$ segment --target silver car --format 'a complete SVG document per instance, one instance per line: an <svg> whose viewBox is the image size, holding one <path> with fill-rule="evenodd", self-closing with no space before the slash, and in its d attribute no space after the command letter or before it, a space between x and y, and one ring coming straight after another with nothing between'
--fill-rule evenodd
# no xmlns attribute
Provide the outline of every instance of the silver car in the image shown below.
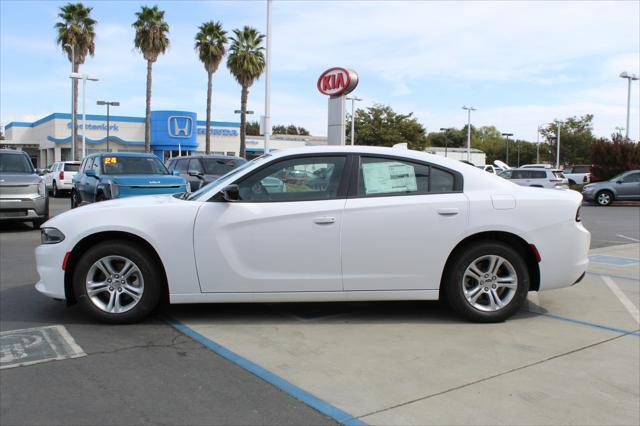
<svg viewBox="0 0 640 426"><path fill-rule="evenodd" d="M0 221L31 221L36 229L49 218L49 201L44 179L36 173L29 156L21 151L1 149L0 154Z"/></svg>
<svg viewBox="0 0 640 426"><path fill-rule="evenodd" d="M498 174L503 178L511 180L515 183L522 186L539 187L557 189L569 189L569 184L568 179L563 175L561 170L546 168L541 168L525 167L527 168L510 169Z"/></svg>
<svg viewBox="0 0 640 426"><path fill-rule="evenodd" d="M583 196L586 201L594 201L601 206L608 206L615 200L640 200L640 170L633 170L621 174L609 180L585 185L582 191Z"/></svg>

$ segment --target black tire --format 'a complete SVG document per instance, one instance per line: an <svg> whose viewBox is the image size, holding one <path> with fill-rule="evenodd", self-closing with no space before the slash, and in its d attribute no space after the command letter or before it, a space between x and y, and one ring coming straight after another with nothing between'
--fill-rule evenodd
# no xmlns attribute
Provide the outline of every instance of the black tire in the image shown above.
<svg viewBox="0 0 640 426"><path fill-rule="evenodd" d="M79 206L80 203L79 203L77 191L76 191L72 189L71 192L70 197L70 201L71 209L73 209Z"/></svg>
<svg viewBox="0 0 640 426"><path fill-rule="evenodd" d="M576 185L576 182L574 180L570 179L569 180L569 184L572 185Z"/></svg>
<svg viewBox="0 0 640 426"><path fill-rule="evenodd" d="M479 241L460 249L450 263L445 274L446 297L449 303L458 314L473 322L491 323L503 321L515 314L526 299L530 284L530 278L526 264L521 254L516 250L507 244L499 241ZM476 308L467 299L464 292L465 286L473 283L463 284L465 272L470 265L484 256L498 256L508 261L514 271L517 278L517 284L512 297L503 307L493 311L486 311ZM477 281L477 287L488 288L491 293L490 284L482 284ZM482 295L476 300L486 299L489 304L490 294ZM498 288L497 291L505 295L511 290Z"/></svg>
<svg viewBox="0 0 640 426"><path fill-rule="evenodd" d="M40 229L41 225L50 219L48 213L44 218L38 219L32 221L33 227L35 229Z"/></svg>
<svg viewBox="0 0 640 426"><path fill-rule="evenodd" d="M144 247L126 240L113 240L100 243L87 250L77 262L73 275L73 286L76 299L79 305L94 318L102 322L112 324L125 324L139 322L146 318L155 310L159 303L164 290L164 279L155 260ZM87 294L86 281L91 268L97 261L108 256L120 256L133 262L141 272L144 286L140 300L128 311L121 313L115 313L107 312L96 305Z"/></svg>
<svg viewBox="0 0 640 426"><path fill-rule="evenodd" d="M104 194L103 192L99 192L96 194L95 201L95 202L99 202L106 201L107 199Z"/></svg>
<svg viewBox="0 0 640 426"><path fill-rule="evenodd" d="M53 198L57 198L59 195L59 190L57 189L57 185L55 181L55 179L52 184L52 189L51 193Z"/></svg>
<svg viewBox="0 0 640 426"><path fill-rule="evenodd" d="M614 196L612 192L607 190L603 190L601 191L600 191L596 194L595 199L596 203L600 206L609 206L614 200Z"/></svg>

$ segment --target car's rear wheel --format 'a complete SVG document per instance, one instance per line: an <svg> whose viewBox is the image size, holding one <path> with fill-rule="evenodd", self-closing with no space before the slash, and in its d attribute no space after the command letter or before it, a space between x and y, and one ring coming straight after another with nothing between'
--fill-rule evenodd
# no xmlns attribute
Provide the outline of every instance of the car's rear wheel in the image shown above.
<svg viewBox="0 0 640 426"><path fill-rule="evenodd" d="M78 194L77 191L73 190L71 192L70 199L71 209L78 207L80 204L80 202L78 198Z"/></svg>
<svg viewBox="0 0 640 426"><path fill-rule="evenodd" d="M106 201L107 199L104 194L103 192L98 192L96 195L95 201L98 202Z"/></svg>
<svg viewBox="0 0 640 426"><path fill-rule="evenodd" d="M143 247L128 241L117 240L104 242L90 248L78 261L73 277L75 296L80 305L95 318L103 322L115 324L131 323L143 320L158 306L163 287L163 279L153 258Z"/></svg>
<svg viewBox="0 0 640 426"><path fill-rule="evenodd" d="M446 281L446 294L450 304L457 313L472 321L479 322L501 322L516 313L526 298L529 288L530 279L526 264L521 254L510 246L502 242L482 241L472 244L459 251L447 270Z"/></svg>
<svg viewBox="0 0 640 426"><path fill-rule="evenodd" d="M601 206L608 206L612 203L614 198L613 194L610 191L604 190L599 192L596 195L596 203Z"/></svg>

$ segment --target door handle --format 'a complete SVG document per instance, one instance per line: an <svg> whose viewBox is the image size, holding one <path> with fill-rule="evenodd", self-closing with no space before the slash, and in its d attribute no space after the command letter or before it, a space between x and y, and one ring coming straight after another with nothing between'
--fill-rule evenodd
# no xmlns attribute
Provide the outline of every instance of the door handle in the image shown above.
<svg viewBox="0 0 640 426"><path fill-rule="evenodd" d="M446 216L453 216L458 214L459 213L459 209L457 208L439 208L437 211L439 215Z"/></svg>
<svg viewBox="0 0 640 426"><path fill-rule="evenodd" d="M318 217L312 220L316 224L332 224L336 222L336 218L334 217Z"/></svg>

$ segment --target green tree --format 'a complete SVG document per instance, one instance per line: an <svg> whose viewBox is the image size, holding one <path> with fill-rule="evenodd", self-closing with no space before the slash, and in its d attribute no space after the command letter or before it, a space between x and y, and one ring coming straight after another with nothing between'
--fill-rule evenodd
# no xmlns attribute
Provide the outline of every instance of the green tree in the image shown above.
<svg viewBox="0 0 640 426"><path fill-rule="evenodd" d="M274 125L272 128L272 134L286 134L286 126L282 125Z"/></svg>
<svg viewBox="0 0 640 426"><path fill-rule="evenodd" d="M361 109L356 110L355 119L356 136L355 144L362 145L385 146L389 147L399 143L407 143L410 149L420 150L424 150L427 140L424 127L413 117L413 113L405 114L399 114L392 110L391 106L379 105L375 105L365 110ZM347 140L350 140L351 118L349 115L347 122Z"/></svg>
<svg viewBox="0 0 640 426"><path fill-rule="evenodd" d="M310 132L306 129L303 127L298 127L297 130L299 135L307 136L310 135Z"/></svg>
<svg viewBox="0 0 640 426"><path fill-rule="evenodd" d="M152 65L156 61L160 54L164 54L169 46L169 40L167 36L170 27L164 19L165 12L156 6L151 7L145 6L141 6L141 10L136 13L137 20L131 25L135 30L134 46L142 53L147 63L146 100L145 127L145 152L150 152L150 141L151 137L150 130L151 97L152 93Z"/></svg>
<svg viewBox="0 0 640 426"><path fill-rule="evenodd" d="M580 117L570 117L561 122L560 129L560 164L585 164L589 162L591 157L591 151L590 147L594 140L592 129L592 125L593 115L589 114ZM557 124L554 122L541 129L541 134L548 140L553 142L553 162L555 162L555 155Z"/></svg>
<svg viewBox="0 0 640 426"><path fill-rule="evenodd" d="M195 37L195 48L201 61L204 65L208 77L207 90L207 96L205 146L206 154L211 154L211 149L210 140L212 87L212 76L217 70L226 52L225 44L227 43L226 31L222 30L222 24L219 22L208 21L201 25L198 32Z"/></svg>
<svg viewBox="0 0 640 426"><path fill-rule="evenodd" d="M246 158L246 115L247 109L248 89L259 77L263 73L265 66L264 49L262 43L265 36L252 27L246 26L241 30L236 28L233 32L234 36L230 38L231 44L227 61L227 66L231 73L242 88L241 93L241 121L240 144L240 155Z"/></svg>
<svg viewBox="0 0 640 426"><path fill-rule="evenodd" d="M260 126L258 121L252 121L247 123L246 128L246 135L255 136L259 136L260 134Z"/></svg>
<svg viewBox="0 0 640 426"><path fill-rule="evenodd" d="M594 175L601 179L609 179L623 172L631 170L640 169L640 144L624 138L619 134L613 134L611 140L600 138L592 142L591 147L591 162L594 166Z"/></svg>
<svg viewBox="0 0 640 426"><path fill-rule="evenodd" d="M84 64L87 55L93 56L95 51L95 26L97 21L91 18L90 14L93 8L86 7L81 3L68 3L61 7L58 16L62 20L56 23L54 27L57 32L56 40L73 65L73 72L77 73L81 64ZM73 79L73 117L77 117L78 83L78 79ZM74 160L80 160L80 153L77 147L77 126L73 125L72 130L74 137L72 137L73 143Z"/></svg>

